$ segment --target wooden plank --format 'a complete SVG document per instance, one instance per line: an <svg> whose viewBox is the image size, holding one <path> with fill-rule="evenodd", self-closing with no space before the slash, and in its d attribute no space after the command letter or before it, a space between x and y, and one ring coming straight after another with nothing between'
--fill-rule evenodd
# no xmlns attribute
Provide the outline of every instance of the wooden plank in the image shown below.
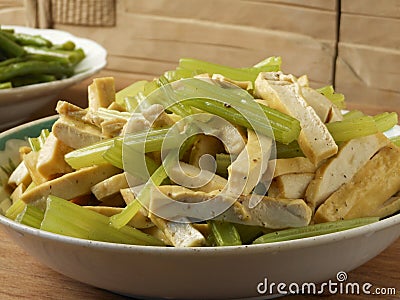
<svg viewBox="0 0 400 300"><path fill-rule="evenodd" d="M261 1L223 0L205 0L200 2L196 0L174 0L176 1L163 0L149 1L145 0L125 1L123 3L124 10L128 13L149 15L179 19L185 19L188 23L193 22L208 21L215 24L248 26L260 29L265 29L290 32L302 34L319 39L327 39L334 40L336 37L336 21L337 15L336 11L331 11L318 9L295 5L291 5Z"/></svg>
<svg viewBox="0 0 400 300"><path fill-rule="evenodd" d="M368 45L391 48L399 50L400 48L400 18L387 18L372 16L368 16L348 14L342 14L341 18L340 35L340 41L343 42ZM398 1L399 5L400 1Z"/></svg>
<svg viewBox="0 0 400 300"><path fill-rule="evenodd" d="M0 10L0 16L1 24L8 25L15 25L26 26L25 21L26 15L25 8L23 7L12 7L14 8L9 8L2 10Z"/></svg>
<svg viewBox="0 0 400 300"><path fill-rule="evenodd" d="M105 46L110 56L110 64L114 56L129 57L146 61L164 61L169 65L174 64L182 57L193 57L228 65L239 67L252 65L268 56L282 56L284 71L297 75L308 74L311 80L329 84L332 80L332 71L334 51L335 46L333 41L319 41L310 36L249 27L245 26L222 24L195 20L189 21L183 19L126 13L124 14L118 13L118 26L114 29L106 28L89 28L64 25L56 25L56 28L69 31L74 34L93 39ZM147 73L154 74L159 74L166 70L163 64L158 64L156 69L152 69L155 64L149 65ZM144 63L139 66L130 63L133 72L143 72Z"/></svg>
<svg viewBox="0 0 400 300"><path fill-rule="evenodd" d="M341 0L341 11L344 13L351 13L355 14L364 15L379 16L389 18L391 17L396 18L400 17L400 1L396 0L386 0L382 1L370 0Z"/></svg>

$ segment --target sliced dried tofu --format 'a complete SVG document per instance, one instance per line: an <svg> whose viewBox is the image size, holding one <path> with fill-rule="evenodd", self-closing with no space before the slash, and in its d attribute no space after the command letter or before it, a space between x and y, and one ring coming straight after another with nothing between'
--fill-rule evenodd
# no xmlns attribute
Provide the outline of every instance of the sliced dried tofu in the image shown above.
<svg viewBox="0 0 400 300"><path fill-rule="evenodd" d="M400 211L400 196L394 196L390 198L385 202L384 202L382 206L377 209L378 210L373 213L374 216L382 218L389 216L399 211Z"/></svg>
<svg viewBox="0 0 400 300"><path fill-rule="evenodd" d="M312 179L314 178L314 173L300 173L298 174L287 174L281 175L273 179L270 186L268 190L268 196L279 198L296 199L300 199L304 198L307 187Z"/></svg>
<svg viewBox="0 0 400 300"><path fill-rule="evenodd" d="M65 161L64 156L68 153L73 150L73 149L65 144L61 141L55 137L53 133L50 133L41 149L40 149L38 157L36 166L39 173L45 178L49 180L54 178L62 174L68 173L73 171L72 167Z"/></svg>
<svg viewBox="0 0 400 300"><path fill-rule="evenodd" d="M226 210L221 214L215 217L215 219L231 222L277 229L291 227L298 227L308 225L311 219L312 211L302 199L284 199L261 196L257 196L258 204L254 207L249 207L253 200L251 195L242 195L236 200L232 195L215 191L208 193L197 191L192 191L183 187L177 186L161 186L157 193L152 193L152 197L156 197L154 199L156 209L165 209L163 212L169 214L167 201L164 205L159 203L164 199L158 196L163 194L176 201L187 203L199 203L211 200L214 206L206 206L203 208L180 206L183 212L179 215L176 208L170 211L172 217L173 212L178 216L197 218L209 213L203 210L209 208L221 208L225 207Z"/></svg>
<svg viewBox="0 0 400 300"><path fill-rule="evenodd" d="M308 158L304 157L294 157L292 158L286 158L278 159L271 161L271 165L274 165L274 172L273 177L275 177L287 174L304 173L314 173L317 168Z"/></svg>
<svg viewBox="0 0 400 300"><path fill-rule="evenodd" d="M124 173L120 173L110 177L98 183L92 187L91 186L91 191L98 200L101 201L106 198L115 195L119 193L121 189L124 189L129 187L126 177Z"/></svg>
<svg viewBox="0 0 400 300"><path fill-rule="evenodd" d="M314 219L316 223L372 216L376 216L374 215L390 197L400 190L400 148L395 146L384 147L365 164L357 172L350 181L343 185L336 191L317 209Z"/></svg>
<svg viewBox="0 0 400 300"><path fill-rule="evenodd" d="M253 130L248 130L248 140L246 146L236 159L228 168L228 190L235 194L249 194L260 181L264 173L266 172L273 144L271 138L257 134Z"/></svg>
<svg viewBox="0 0 400 300"><path fill-rule="evenodd" d="M205 245L206 241L204 237L198 230L194 228L192 224L187 222L175 222L166 220L157 216L153 214L150 214L150 218L153 223L163 232L169 241L176 247L192 247L201 246Z"/></svg>
<svg viewBox="0 0 400 300"><path fill-rule="evenodd" d="M25 191L26 190L26 186L22 183L20 183L14 190L10 196L10 200L11 199L13 203L20 199L20 198Z"/></svg>
<svg viewBox="0 0 400 300"><path fill-rule="evenodd" d="M312 208L316 208L322 203L335 191L342 185L349 181L364 164L368 162L371 157L383 147L389 144L390 140L385 137L381 132L376 134L372 135L350 140L342 144L337 155L329 160L318 168L315 175L315 179L310 182L306 192L306 200Z"/></svg>
<svg viewBox="0 0 400 300"><path fill-rule="evenodd" d="M39 152L33 151L23 156L23 162L25 165L33 182L37 185L41 184L47 181L47 179L39 173L36 167L38 158L39 156Z"/></svg>
<svg viewBox="0 0 400 300"><path fill-rule="evenodd" d="M162 105L158 104L152 104L147 108L142 111L142 113L144 117L151 125L151 127L156 128L170 127L171 126L175 123L165 111L164 107Z"/></svg>
<svg viewBox="0 0 400 300"><path fill-rule="evenodd" d="M266 73L260 73L257 78L255 84L255 90L257 95L268 102L269 106L290 115L299 120L302 129L301 130L298 142L300 147L305 155L309 158L311 162L317 165L323 160L332 156L337 153L338 148L332 136L313 108L307 104L301 93L301 88L297 82L290 83L290 82L267 80L273 75Z"/></svg>
<svg viewBox="0 0 400 300"><path fill-rule="evenodd" d="M22 161L15 169L11 174L8 180L8 184L13 187L19 186L21 184L25 184L23 185L28 186L32 181L32 179L28 170L24 162Z"/></svg>
<svg viewBox="0 0 400 300"><path fill-rule="evenodd" d="M122 135L122 132L127 121L124 119L120 118L116 118L114 119L106 120L102 122L100 124L102 135L106 137L110 137L110 138Z"/></svg>
<svg viewBox="0 0 400 300"><path fill-rule="evenodd" d="M84 195L91 194L91 187L101 181L120 172L120 170L109 164L103 164L101 165L96 165L91 167L83 168L74 172L66 174L53 180L43 182L30 190L24 193L21 198L26 203L33 203L47 197L47 196L52 195L68 200Z"/></svg>
<svg viewBox="0 0 400 300"><path fill-rule="evenodd" d="M101 107L106 108L115 100L115 83L113 77L105 77L101 78L95 78L92 83L88 88L88 100L89 110L96 111Z"/></svg>
<svg viewBox="0 0 400 300"><path fill-rule="evenodd" d="M213 74L211 78L211 79L216 80L223 82L227 82L235 85L243 89L248 90L252 90L253 88L253 83L250 81L239 81L233 80L224 76L220 74Z"/></svg>
<svg viewBox="0 0 400 300"><path fill-rule="evenodd" d="M85 115L86 115L87 111L71 103L64 101L61 100L57 102L56 111L61 115L76 119L78 120L82 120Z"/></svg>
<svg viewBox="0 0 400 300"><path fill-rule="evenodd" d="M197 167L183 162L179 162L179 164L174 166L170 169L168 171L171 180L181 185L189 188L194 190L208 192L219 190L223 190L227 184L227 180L224 178L214 173L207 170L201 170Z"/></svg>
<svg viewBox="0 0 400 300"><path fill-rule="evenodd" d="M82 148L93 144L102 140L103 138L102 134L99 128L97 127L69 117L61 116L54 124L52 130L53 134L61 141L68 146L74 149Z"/></svg>
<svg viewBox="0 0 400 300"><path fill-rule="evenodd" d="M221 141L215 137L214 136L201 134L198 137L192 148L190 155L189 162L192 165L199 167L199 163L202 156L205 155L210 155L214 157L218 153L219 153L223 152L224 148L224 147Z"/></svg>
<svg viewBox="0 0 400 300"><path fill-rule="evenodd" d="M315 90L309 87L301 87L301 92L304 98L308 104L309 105L313 108L321 120L322 122L326 123L328 120L329 115L331 111L333 104L331 101L321 94Z"/></svg>

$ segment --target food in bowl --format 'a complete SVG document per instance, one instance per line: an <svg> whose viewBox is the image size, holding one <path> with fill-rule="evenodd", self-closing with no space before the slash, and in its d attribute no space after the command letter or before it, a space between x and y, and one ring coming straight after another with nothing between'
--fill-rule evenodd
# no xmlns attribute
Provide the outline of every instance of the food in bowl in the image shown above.
<svg viewBox="0 0 400 300"><path fill-rule="evenodd" d="M35 35L19 32L11 28L0 28L0 89L4 89L40 83L53 81L70 77L75 74L75 67L86 57L83 49L77 48L74 42L70 40L66 40L61 44L54 44L48 39L40 35Z"/></svg>
<svg viewBox="0 0 400 300"><path fill-rule="evenodd" d="M250 68L231 68L192 59L182 59L178 68L150 82L140 81L116 93L113 77L97 78L89 87L89 106L84 109L63 101L57 104L58 119L49 131L44 130L40 136L29 138L30 146L20 149L22 161L11 174L8 183L12 191L5 215L11 219L46 231L85 239L128 244L183 247L218 246L265 243L302 238L344 230L368 224L397 213L400 209L400 180L398 174L400 168L399 139L386 137L383 133L397 125L397 114L390 113L368 116L358 111L343 113L344 97L328 86L317 90L310 88L306 75L298 78L280 71L280 58L272 57Z"/></svg>

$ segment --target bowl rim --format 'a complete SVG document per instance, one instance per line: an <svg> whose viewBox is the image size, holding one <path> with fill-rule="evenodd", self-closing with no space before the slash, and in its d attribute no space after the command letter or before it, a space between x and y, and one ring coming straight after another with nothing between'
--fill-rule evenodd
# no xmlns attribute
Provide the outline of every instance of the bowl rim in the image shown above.
<svg viewBox="0 0 400 300"><path fill-rule="evenodd" d="M238 253L242 254L242 250L253 253L260 251L274 252L278 250L281 251L317 246L323 244L327 244L343 240L352 239L364 235L372 235L377 232L391 227L398 226L400 230L400 213L397 214L367 225L346 230L317 236L287 241L276 242L272 243L217 247L190 247L184 248L157 246L148 246L128 244L114 243L90 240L66 236L30 227L19 223L0 214L0 224L21 233L36 236L41 238L72 245L107 250L147 252L158 254L186 254L195 252L199 254L217 254ZM55 121L59 115L54 115L23 124L0 133L0 139L11 140L6 137L14 135L22 130L48 122Z"/></svg>
<svg viewBox="0 0 400 300"><path fill-rule="evenodd" d="M41 34L48 32L54 34L54 33L63 35L66 39L71 37L75 42L84 44L91 45L96 48L101 59L97 60L95 66L94 64L82 71L74 74L70 77L45 83L40 83L8 89L0 90L0 95L6 95L11 97L17 94L24 92L28 92L38 90L44 87L50 88L54 88L65 85L65 86L73 84L78 81L86 78L96 73L105 67L107 63L107 52L105 48L101 45L93 40L86 38L80 37L72 34L66 31L57 29L47 29L33 28L24 26L10 25L4 25L3 28L11 28L17 30L27 31L31 31L32 33Z"/></svg>

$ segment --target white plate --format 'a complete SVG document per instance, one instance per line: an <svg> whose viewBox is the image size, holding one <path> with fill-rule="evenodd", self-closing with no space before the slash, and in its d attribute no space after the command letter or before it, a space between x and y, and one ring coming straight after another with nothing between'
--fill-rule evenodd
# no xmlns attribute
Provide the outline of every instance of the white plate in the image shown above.
<svg viewBox="0 0 400 300"><path fill-rule="evenodd" d="M374 257L384 250L400 236L400 213L376 223L346 231L315 237L278 243L243 246L199 248L183 249L115 244L85 240L63 236L35 229L19 224L0 215L0 223L7 233L28 253L58 272L82 282L104 289L139 298L200 299L266 299L277 293L277 289L272 289L273 293L260 294L257 289L263 291L263 282L294 284L327 282L329 280L335 281L337 275L351 271ZM0 152L0 164L4 166L10 157L17 160L16 150L24 136L37 135L41 128L50 127L55 118L53 117L26 124L0 134L0 151L5 145L5 150ZM400 135L400 127L396 126L389 135ZM385 276L384 272L377 275ZM346 282L352 283L351 278Z"/></svg>
<svg viewBox="0 0 400 300"><path fill-rule="evenodd" d="M13 125L21 123L29 118L29 116L48 103L55 99L62 90L91 76L105 67L107 52L102 46L91 40L74 36L67 32L58 30L48 29L38 29L16 26L7 26L5 25L1 28L12 28L17 32L43 36L56 44L59 44L70 40L74 42L78 48L82 48L86 55L85 59L76 66L76 74L69 78L47 83L43 83L26 86L10 89L0 90L0 131Z"/></svg>

